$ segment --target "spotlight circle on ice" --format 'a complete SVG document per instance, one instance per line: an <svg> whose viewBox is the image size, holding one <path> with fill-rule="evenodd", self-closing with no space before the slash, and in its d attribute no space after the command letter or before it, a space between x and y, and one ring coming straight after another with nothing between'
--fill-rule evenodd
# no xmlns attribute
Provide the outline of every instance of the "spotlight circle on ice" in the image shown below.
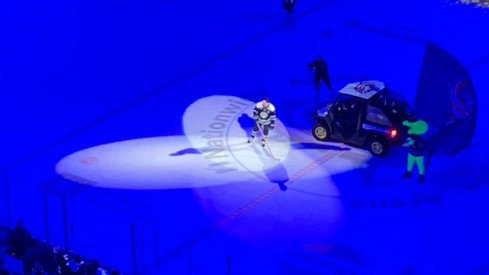
<svg viewBox="0 0 489 275"><path fill-rule="evenodd" d="M258 137L251 145L247 140L253 126L252 113L254 103L237 97L221 96L213 96L198 100L188 108L184 115L183 122L185 136L170 136L138 139L122 141L96 146L73 153L60 160L56 166L56 172L65 179L83 184L106 188L139 189L159 189L196 188L231 184L236 182L257 183L265 183L269 186L281 182L288 186L289 177L298 173L297 169L307 169L324 154L324 151L302 150L313 146L308 142L295 141L292 145L288 131L278 119L275 124L275 129L270 132L267 146L263 148ZM317 168L312 172L302 173L312 178L328 178L330 174L354 168L347 159L342 158L328 163ZM296 139L301 136L301 132L293 128L289 129ZM317 194L330 194L331 190L314 190Z"/></svg>

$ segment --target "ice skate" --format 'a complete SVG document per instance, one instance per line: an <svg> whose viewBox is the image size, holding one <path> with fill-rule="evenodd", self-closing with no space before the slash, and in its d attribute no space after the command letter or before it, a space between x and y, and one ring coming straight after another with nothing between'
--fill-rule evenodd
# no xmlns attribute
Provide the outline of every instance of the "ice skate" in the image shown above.
<svg viewBox="0 0 489 275"><path fill-rule="evenodd" d="M266 145L265 140L266 139L262 139L261 141L261 145L264 147L265 147L265 143Z"/></svg>
<svg viewBox="0 0 489 275"><path fill-rule="evenodd" d="M250 143L254 140L254 136L251 136L248 140L247 142Z"/></svg>
<svg viewBox="0 0 489 275"><path fill-rule="evenodd" d="M412 176L412 172L411 171L407 171L400 177L404 179L409 178Z"/></svg>
<svg viewBox="0 0 489 275"><path fill-rule="evenodd" d="M417 182L419 183L423 183L424 181L424 175L419 175L418 181Z"/></svg>

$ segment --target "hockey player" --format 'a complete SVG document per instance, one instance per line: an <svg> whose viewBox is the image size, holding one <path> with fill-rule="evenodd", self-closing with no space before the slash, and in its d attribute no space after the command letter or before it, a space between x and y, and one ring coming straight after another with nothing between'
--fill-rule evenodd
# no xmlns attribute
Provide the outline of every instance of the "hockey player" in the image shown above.
<svg viewBox="0 0 489 275"><path fill-rule="evenodd" d="M253 112L254 127L251 133L251 137L248 139L248 143L251 143L254 139L258 131L262 132L262 138L261 142L262 146L265 146L265 139L267 138L269 131L274 129L276 116L275 112L275 108L269 101L268 97L265 97L262 101L258 102L255 106Z"/></svg>
<svg viewBox="0 0 489 275"><path fill-rule="evenodd" d="M310 71L311 70L315 70L314 78L316 93L316 97L318 97L320 92L319 85L320 80L323 80L328 88L332 93L334 96L334 92L333 90L329 79L329 75L327 65L325 61L320 54L316 57L317 58L307 65Z"/></svg>
<svg viewBox="0 0 489 275"><path fill-rule="evenodd" d="M291 13L293 8L296 3L296 0L282 0L282 4L283 8L287 11L287 15L291 15L289 14Z"/></svg>

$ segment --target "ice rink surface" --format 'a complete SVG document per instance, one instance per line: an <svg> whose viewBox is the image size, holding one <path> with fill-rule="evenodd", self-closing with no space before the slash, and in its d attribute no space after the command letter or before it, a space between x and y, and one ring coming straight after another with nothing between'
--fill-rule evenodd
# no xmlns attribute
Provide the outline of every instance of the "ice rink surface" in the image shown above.
<svg viewBox="0 0 489 275"><path fill-rule="evenodd" d="M151 1L8 2L0 4L3 41L0 54L0 115L2 126L0 169L2 191L8 187L9 200L0 192L0 224L7 226L22 217L33 236L57 244L130 274L136 267L138 274L363 274L382 275L489 274L489 224L484 220L489 209L489 172L487 132L489 52L487 45L488 10L438 0L408 1L299 1L288 18L279 1ZM393 147L386 158L374 158L369 152L340 143L316 141L311 134L313 109L332 96L323 84L321 96L315 99L312 75L305 66L321 53L327 62L335 91L350 82L374 79L403 94L413 105L426 42L433 42L455 56L469 72L477 92L479 107L478 125L470 145L455 156L435 154L424 184L400 177L406 170L407 147ZM251 144L246 142L252 127L252 108L266 95L277 109L277 128L270 134L269 147L262 148L258 138Z"/></svg>

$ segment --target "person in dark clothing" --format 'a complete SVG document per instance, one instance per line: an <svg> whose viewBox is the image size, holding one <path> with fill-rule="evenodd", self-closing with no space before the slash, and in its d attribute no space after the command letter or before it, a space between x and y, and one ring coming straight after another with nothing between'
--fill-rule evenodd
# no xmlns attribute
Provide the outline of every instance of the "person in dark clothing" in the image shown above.
<svg viewBox="0 0 489 275"><path fill-rule="evenodd" d="M97 275L97 272L99 265L98 261L95 259L94 258L91 262L85 263L80 266L76 273L78 275Z"/></svg>
<svg viewBox="0 0 489 275"><path fill-rule="evenodd" d="M28 250L35 242L28 231L28 230L23 227L23 220L19 219L16 224L16 226L11 232L9 238L9 242L11 250L10 253L13 256L18 259L22 259L24 255Z"/></svg>
<svg viewBox="0 0 489 275"><path fill-rule="evenodd" d="M22 263L23 269L25 274L31 273L35 266L36 262L39 262L43 267L43 269L49 273L53 270L51 266L52 257L50 253L51 251L50 247L40 242L38 242L30 248L24 255L22 259Z"/></svg>
<svg viewBox="0 0 489 275"><path fill-rule="evenodd" d="M296 0L282 0L282 4L283 8L287 11L287 15L289 15L292 11L293 8L296 3Z"/></svg>
<svg viewBox="0 0 489 275"><path fill-rule="evenodd" d="M329 75L327 65L325 61L322 57L322 55L318 55L315 60L308 64L307 67L308 65L309 70L315 70L314 78L316 93L316 97L318 97L320 91L319 84L321 80L325 83L328 88L332 93L334 96L334 90L333 92L332 86L329 79Z"/></svg>
<svg viewBox="0 0 489 275"><path fill-rule="evenodd" d="M33 269L32 270L31 275L48 275L48 274L44 269L43 265L39 262L36 262Z"/></svg>
<svg viewBox="0 0 489 275"><path fill-rule="evenodd" d="M65 256L61 251L60 247L58 246L54 246L53 249L53 265L55 268L56 274L67 275L71 275L75 274L73 270L68 266L68 261L65 257Z"/></svg>

